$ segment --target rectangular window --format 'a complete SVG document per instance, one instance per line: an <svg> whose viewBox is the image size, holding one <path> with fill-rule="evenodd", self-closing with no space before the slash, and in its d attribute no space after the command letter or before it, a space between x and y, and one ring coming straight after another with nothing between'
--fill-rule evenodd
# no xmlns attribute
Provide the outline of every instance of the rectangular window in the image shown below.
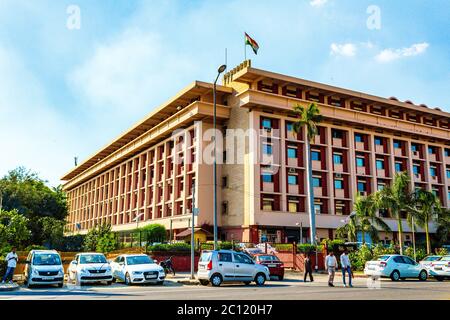
<svg viewBox="0 0 450 320"><path fill-rule="evenodd" d="M262 127L265 128L272 128L272 124L270 119L265 118L265 119L262 120Z"/></svg>
<svg viewBox="0 0 450 320"><path fill-rule="evenodd" d="M418 165L413 165L413 173L416 175L420 174L420 166Z"/></svg>
<svg viewBox="0 0 450 320"><path fill-rule="evenodd" d="M357 157L356 159L356 163L357 167L364 167L365 165L365 159L360 157Z"/></svg>
<svg viewBox="0 0 450 320"><path fill-rule="evenodd" d="M343 184L343 180L335 180L334 183L335 189L342 189L344 188Z"/></svg>
<svg viewBox="0 0 450 320"><path fill-rule="evenodd" d="M448 198L450 201L450 191L448 191Z"/></svg>
<svg viewBox="0 0 450 320"><path fill-rule="evenodd" d="M290 213L294 213L298 212L297 206L298 208L298 204L297 202L289 201L288 206L288 210Z"/></svg>
<svg viewBox="0 0 450 320"><path fill-rule="evenodd" d="M286 130L289 131L287 132L294 131L294 124L290 122L287 122L286 125Z"/></svg>
<svg viewBox="0 0 450 320"><path fill-rule="evenodd" d="M446 172L446 176L449 180L450 178L450 169L447 169Z"/></svg>
<svg viewBox="0 0 450 320"><path fill-rule="evenodd" d="M383 170L385 168L384 164L384 160L378 159L376 161L376 168L380 170Z"/></svg>
<svg viewBox="0 0 450 320"><path fill-rule="evenodd" d="M355 134L355 142L364 142L363 135L359 134Z"/></svg>
<svg viewBox="0 0 450 320"><path fill-rule="evenodd" d="M402 163L396 162L395 165L395 171L397 172L401 172L402 170Z"/></svg>
<svg viewBox="0 0 450 320"><path fill-rule="evenodd" d="M381 183L377 184L377 190L379 191L384 189L385 188L385 184Z"/></svg>
<svg viewBox="0 0 450 320"><path fill-rule="evenodd" d="M297 150L296 148L288 147L287 152L288 159L289 158L297 158Z"/></svg>
<svg viewBox="0 0 450 320"><path fill-rule="evenodd" d="M296 175L288 175L288 184L291 185L297 185L298 183L298 176Z"/></svg>
<svg viewBox="0 0 450 320"><path fill-rule="evenodd" d="M450 149L445 149L444 152L445 157L450 157Z"/></svg>
<svg viewBox="0 0 450 320"><path fill-rule="evenodd" d="M263 144L263 153L267 155L272 155L272 145L267 144Z"/></svg>
<svg viewBox="0 0 450 320"><path fill-rule="evenodd" d="M312 182L313 180L313 187L322 187L322 179L318 177L313 177Z"/></svg>
<svg viewBox="0 0 450 320"><path fill-rule="evenodd" d="M334 153L333 156L333 162L336 164L343 164L343 158L342 154L340 154Z"/></svg>
<svg viewBox="0 0 450 320"><path fill-rule="evenodd" d="M365 192L366 190L366 182L360 181L358 181L357 186L357 190L360 192Z"/></svg>
<svg viewBox="0 0 450 320"><path fill-rule="evenodd" d="M265 211L273 211L274 207L274 203L273 199L267 199L269 198L264 199L263 197L262 203L263 201L262 206L264 208L261 208Z"/></svg>
<svg viewBox="0 0 450 320"><path fill-rule="evenodd" d="M417 152L419 150L419 146L416 144L412 143L411 145L411 149L413 152Z"/></svg>
<svg viewBox="0 0 450 320"><path fill-rule="evenodd" d="M315 214L321 214L322 212L322 205L320 204L314 204L314 208Z"/></svg>
<svg viewBox="0 0 450 320"><path fill-rule="evenodd" d="M393 144L395 149L401 149L401 142L397 140L394 140Z"/></svg>
<svg viewBox="0 0 450 320"><path fill-rule="evenodd" d="M321 153L322 152L318 151L313 150L312 152L311 150L311 157L313 161L321 161Z"/></svg>
<svg viewBox="0 0 450 320"><path fill-rule="evenodd" d="M382 138L378 137L375 137L375 145L382 145Z"/></svg>
<svg viewBox="0 0 450 320"><path fill-rule="evenodd" d="M343 137L343 132L339 130L332 130L332 137L338 139L342 139Z"/></svg>
<svg viewBox="0 0 450 320"><path fill-rule="evenodd" d="M428 153L431 154L435 154L435 148L433 147L428 147Z"/></svg>
<svg viewBox="0 0 450 320"><path fill-rule="evenodd" d="M268 173L264 173L263 172L262 177L263 182L268 183L272 183L273 181L273 175Z"/></svg>
<svg viewBox="0 0 450 320"><path fill-rule="evenodd" d="M437 171L436 167L430 167L430 176L432 177L436 177L437 175Z"/></svg>

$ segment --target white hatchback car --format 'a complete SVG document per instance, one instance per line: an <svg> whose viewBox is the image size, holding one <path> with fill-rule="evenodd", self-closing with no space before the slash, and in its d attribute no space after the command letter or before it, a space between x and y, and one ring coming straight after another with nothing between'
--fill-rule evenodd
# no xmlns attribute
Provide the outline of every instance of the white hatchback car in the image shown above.
<svg viewBox="0 0 450 320"><path fill-rule="evenodd" d="M58 287L63 287L64 279L64 271L60 255L54 250L32 250L28 254L24 271L25 284L29 287L36 285L58 285Z"/></svg>
<svg viewBox="0 0 450 320"><path fill-rule="evenodd" d="M429 270L429 274L439 281L443 281L446 278L450 278L450 255L445 255L447 256L443 256L440 260L436 261L433 262Z"/></svg>
<svg viewBox="0 0 450 320"><path fill-rule="evenodd" d="M114 280L122 281L129 285L137 283L149 283L164 284L165 273L162 267L159 265L147 255L143 254L125 254L117 256L111 263L112 272Z"/></svg>
<svg viewBox="0 0 450 320"><path fill-rule="evenodd" d="M81 253L76 255L74 260L70 264L68 270L68 280L77 283L81 285L85 283L106 282L106 284L110 285L113 279L112 275L112 271L111 267L104 254L100 253Z"/></svg>
<svg viewBox="0 0 450 320"><path fill-rule="evenodd" d="M418 263L412 259L406 256L400 255L382 255L375 260L366 262L364 270L364 274L371 277L386 277L391 278L392 281L398 281L399 279L412 278L417 278L422 281L426 281L428 276L426 269Z"/></svg>
<svg viewBox="0 0 450 320"><path fill-rule="evenodd" d="M222 250L214 251L206 250L203 251L199 260L197 277L202 285L207 285L211 282L212 286L220 286L222 282L244 282L245 284L249 284L253 281L260 286L264 285L265 281L270 279L270 273L268 268L260 264L256 264L248 255L230 250Z"/></svg>

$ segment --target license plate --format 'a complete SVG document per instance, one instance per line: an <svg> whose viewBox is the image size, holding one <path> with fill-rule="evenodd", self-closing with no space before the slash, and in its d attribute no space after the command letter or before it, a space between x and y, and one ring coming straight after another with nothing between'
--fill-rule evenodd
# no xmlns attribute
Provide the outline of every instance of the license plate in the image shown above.
<svg viewBox="0 0 450 320"><path fill-rule="evenodd" d="M47 277L44 279L51 281L55 280L54 279L53 277Z"/></svg>
<svg viewBox="0 0 450 320"><path fill-rule="evenodd" d="M147 274L146 279L154 279L158 277L155 275L148 275Z"/></svg>
<svg viewBox="0 0 450 320"><path fill-rule="evenodd" d="M272 268L276 267L276 264L268 264L267 266L270 268Z"/></svg>
<svg viewBox="0 0 450 320"><path fill-rule="evenodd" d="M375 270L375 267L368 267L368 270Z"/></svg>
<svg viewBox="0 0 450 320"><path fill-rule="evenodd" d="M438 270L442 270L442 267L436 267L433 269Z"/></svg>
<svg viewBox="0 0 450 320"><path fill-rule="evenodd" d="M205 269L205 266L204 265L200 265L199 268L200 269Z"/></svg>

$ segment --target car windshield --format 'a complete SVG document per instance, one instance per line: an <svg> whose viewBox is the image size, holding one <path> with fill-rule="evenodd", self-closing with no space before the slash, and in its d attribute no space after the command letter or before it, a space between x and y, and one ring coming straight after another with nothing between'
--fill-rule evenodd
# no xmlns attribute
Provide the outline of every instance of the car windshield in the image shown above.
<svg viewBox="0 0 450 320"><path fill-rule="evenodd" d="M436 261L441 259L441 257L439 256L428 256L430 257L426 257L423 261Z"/></svg>
<svg viewBox="0 0 450 320"><path fill-rule="evenodd" d="M443 258L438 261L450 261L450 256L443 256L445 257L441 257Z"/></svg>
<svg viewBox="0 0 450 320"><path fill-rule="evenodd" d="M273 260L272 256L259 256L259 260L264 262L271 261Z"/></svg>
<svg viewBox="0 0 450 320"><path fill-rule="evenodd" d="M33 258L33 265L61 265L61 260L59 255L54 253L36 253Z"/></svg>
<svg viewBox="0 0 450 320"><path fill-rule="evenodd" d="M131 257L126 257L127 264L130 265L149 264L155 263L154 262L150 257L146 256L129 256Z"/></svg>
<svg viewBox="0 0 450 320"><path fill-rule="evenodd" d="M199 262L209 262L212 254L211 252L203 252L200 257Z"/></svg>
<svg viewBox="0 0 450 320"><path fill-rule="evenodd" d="M386 261L388 260L390 256L385 255L383 256L378 256L376 260L377 261Z"/></svg>
<svg viewBox="0 0 450 320"><path fill-rule="evenodd" d="M84 264L101 263L106 263L107 261L104 255L98 254L92 255L81 255L79 261L80 264Z"/></svg>

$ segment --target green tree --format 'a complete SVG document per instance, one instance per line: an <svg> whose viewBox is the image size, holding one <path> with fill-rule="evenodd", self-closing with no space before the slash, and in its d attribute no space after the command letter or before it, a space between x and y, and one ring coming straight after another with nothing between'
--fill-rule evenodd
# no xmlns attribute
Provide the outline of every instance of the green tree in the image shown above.
<svg viewBox="0 0 450 320"><path fill-rule="evenodd" d="M64 234L65 221L56 219L51 217L43 217L39 219L39 223L41 231L41 235L45 242L52 248L61 244L63 240Z"/></svg>
<svg viewBox="0 0 450 320"><path fill-rule="evenodd" d="M429 223L436 219L438 214L441 210L441 206L439 198L432 192L422 189L418 189L414 195L414 199L416 207L414 211L415 220L419 226L425 228L426 240L426 246L427 254L431 254L431 243L429 233Z"/></svg>
<svg viewBox="0 0 450 320"><path fill-rule="evenodd" d="M4 210L0 210L0 246L15 246L19 248L22 248L30 237L30 232L28 229L28 219L17 212L17 210L6 211Z"/></svg>
<svg viewBox="0 0 450 320"><path fill-rule="evenodd" d="M111 225L107 224L101 224L103 225L98 225L90 230L86 235L84 239L83 245L83 249L86 251L96 251L100 239L104 238L107 235L112 233L111 230Z"/></svg>
<svg viewBox="0 0 450 320"><path fill-rule="evenodd" d="M378 207L389 210L392 216L397 220L398 228L398 235L400 250L400 254L403 254L403 235L402 216L402 212L410 212L413 205L413 197L409 187L410 179L407 172L402 172L400 173L396 173L391 186L386 187L376 193L376 198L378 203Z"/></svg>
<svg viewBox="0 0 450 320"><path fill-rule="evenodd" d="M164 226L160 224L149 224L139 229L138 231L142 233L143 240L144 240L150 243L153 242L162 242L166 240L167 234L166 230Z"/></svg>
<svg viewBox="0 0 450 320"><path fill-rule="evenodd" d="M315 138L315 136L319 133L317 125L323 120L319 109L315 102L306 107L298 104L294 106L293 110L299 119L294 124L294 131L298 133L304 127L306 131L306 137L305 141L306 149L306 155L307 183L308 205L310 224L310 232L311 244L315 244L316 240L316 227L315 220L314 199L312 175L311 149L310 144Z"/></svg>
<svg viewBox="0 0 450 320"><path fill-rule="evenodd" d="M107 253L117 249L118 244L115 235L111 232L103 234L100 238L99 236L96 246L96 251L98 252Z"/></svg>
<svg viewBox="0 0 450 320"><path fill-rule="evenodd" d="M450 234L450 209L442 208L441 209L439 213L438 211L437 222L437 227L436 234L440 244L445 244L449 240Z"/></svg>
<svg viewBox="0 0 450 320"><path fill-rule="evenodd" d="M379 229L389 232L391 231L388 225L383 220L383 219L377 216L377 203L375 195L372 194L367 196L363 196L357 195L354 204L354 213L349 218L345 225L337 229L337 236L343 238L349 238L350 241L356 241L358 231L361 232L362 240L363 244L365 244L365 237L367 233L375 243L379 241Z"/></svg>

